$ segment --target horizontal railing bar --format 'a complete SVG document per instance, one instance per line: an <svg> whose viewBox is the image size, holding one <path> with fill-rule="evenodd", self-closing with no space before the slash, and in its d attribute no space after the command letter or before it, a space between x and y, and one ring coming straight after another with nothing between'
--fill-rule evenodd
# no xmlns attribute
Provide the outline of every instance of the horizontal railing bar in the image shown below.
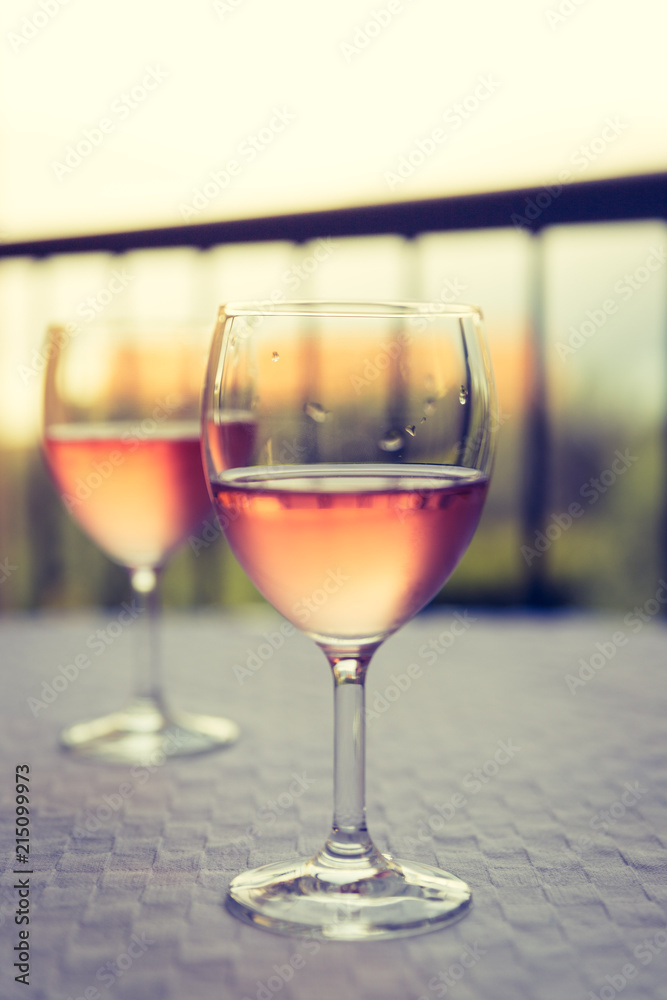
<svg viewBox="0 0 667 1000"><path fill-rule="evenodd" d="M97 252L119 253L142 249L176 247L210 248L217 245L285 240L300 243L321 237L339 238L378 235L395 235L411 238L427 233L494 228L516 227L531 232L555 225L667 219L667 172L635 176L461 195L431 199L220 221L127 231L52 238L0 244L0 258L25 257Z"/></svg>

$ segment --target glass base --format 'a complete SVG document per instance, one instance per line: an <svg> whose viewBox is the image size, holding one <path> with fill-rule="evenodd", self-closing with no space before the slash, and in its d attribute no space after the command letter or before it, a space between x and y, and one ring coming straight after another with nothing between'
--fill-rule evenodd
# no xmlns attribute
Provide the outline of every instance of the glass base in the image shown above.
<svg viewBox="0 0 667 1000"><path fill-rule="evenodd" d="M79 756L115 763L153 765L161 764L166 758L192 755L226 747L235 742L239 734L239 728L232 720L185 712L164 713L156 702L149 699L135 699L121 710L99 718L75 724L61 733L60 743L63 748Z"/></svg>
<svg viewBox="0 0 667 1000"><path fill-rule="evenodd" d="M225 904L232 914L246 923L275 933L330 940L353 941L407 937L437 930L463 917L471 907L472 893L466 882L437 868L408 861L394 860L388 855L383 855L384 864L373 869L333 870L315 858L266 865L234 877Z"/></svg>

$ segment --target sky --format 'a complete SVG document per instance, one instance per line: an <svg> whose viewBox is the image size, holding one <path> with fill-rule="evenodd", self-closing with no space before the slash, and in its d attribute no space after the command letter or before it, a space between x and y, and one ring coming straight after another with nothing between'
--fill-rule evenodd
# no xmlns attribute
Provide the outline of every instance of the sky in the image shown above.
<svg viewBox="0 0 667 1000"><path fill-rule="evenodd" d="M664 169L667 162L667 89L664 85L664 42L667 8L649 0L509 0L501 5L491 0L338 0L334 5L302 0L183 0L167 3L149 0L5 0L0 17L1 70L0 83L0 231L4 239L154 226L536 184L554 184L564 172L572 180Z"/></svg>

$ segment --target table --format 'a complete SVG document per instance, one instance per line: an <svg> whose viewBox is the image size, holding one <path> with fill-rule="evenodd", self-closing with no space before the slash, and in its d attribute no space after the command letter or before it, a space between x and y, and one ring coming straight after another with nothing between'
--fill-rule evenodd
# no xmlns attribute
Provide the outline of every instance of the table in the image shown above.
<svg viewBox="0 0 667 1000"><path fill-rule="evenodd" d="M61 726L118 707L131 688L129 625L98 653L91 653L90 636L118 620L116 612L9 616L0 620L2 659L1 749L0 997L36 1000L273 1000L399 1000L566 1000L667 998L666 625L634 615L519 615L446 608L419 617L378 651L368 677L368 813L370 829L382 849L451 870L473 886L474 908L464 920L442 931L400 941L322 944L265 933L235 921L222 906L228 880L240 869L316 850L328 831L331 806L332 693L329 672L321 653L302 635L281 636L273 611L169 613L163 623L165 684L170 700L184 708L232 716L242 727L241 739L232 749L134 770L79 761L55 748ZM30 765L31 875L14 875L16 764ZM18 936L19 881L29 879L29 988L13 979ZM86 650L92 663L66 684L52 680ZM61 689L49 705L38 707L45 684Z"/></svg>

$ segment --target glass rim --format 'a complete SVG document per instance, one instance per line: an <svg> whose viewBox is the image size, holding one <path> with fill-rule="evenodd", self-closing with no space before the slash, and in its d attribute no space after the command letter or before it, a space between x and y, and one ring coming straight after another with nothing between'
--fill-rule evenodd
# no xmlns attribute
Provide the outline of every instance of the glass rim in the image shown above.
<svg viewBox="0 0 667 1000"><path fill-rule="evenodd" d="M424 300L426 301L328 300L301 300L274 302L270 300L256 300L254 301L231 301L220 306L219 311L219 319L246 316L307 316L337 318L404 318L430 316L458 317L474 316L482 320L482 311L480 307L472 304L446 303Z"/></svg>

